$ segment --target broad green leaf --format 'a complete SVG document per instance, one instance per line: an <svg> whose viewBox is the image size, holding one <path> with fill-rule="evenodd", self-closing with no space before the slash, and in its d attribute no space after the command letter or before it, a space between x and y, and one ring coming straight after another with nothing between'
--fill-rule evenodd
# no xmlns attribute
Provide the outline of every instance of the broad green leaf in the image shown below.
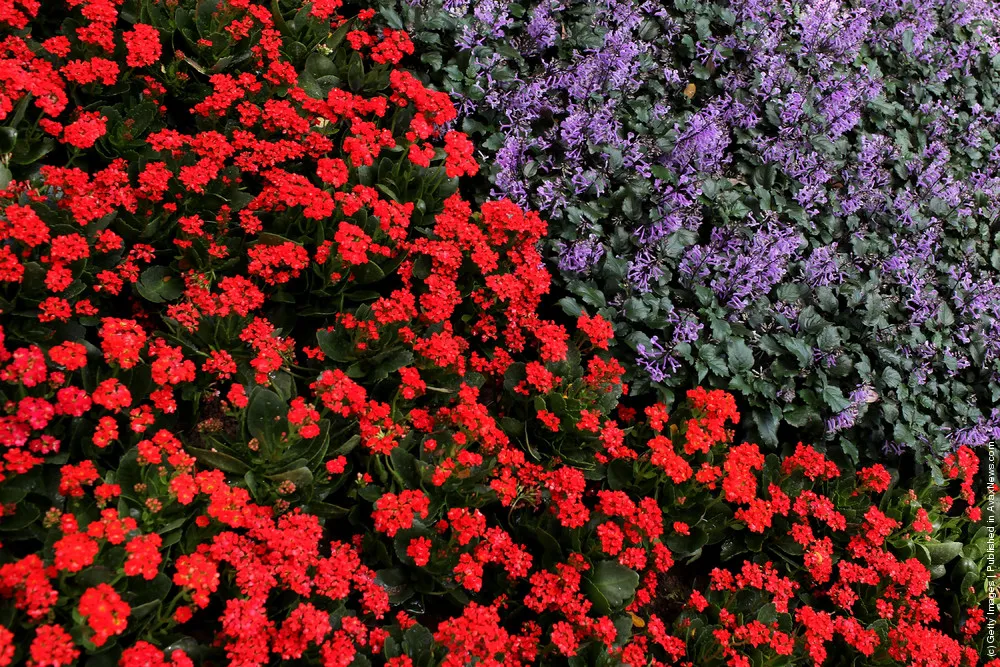
<svg viewBox="0 0 1000 667"><path fill-rule="evenodd" d="M743 373L753 367L754 360L753 353L743 340L738 339L731 339L727 344L728 365L734 374L738 374Z"/></svg>
<svg viewBox="0 0 1000 667"><path fill-rule="evenodd" d="M619 608L634 595L639 583L639 575L633 570L622 565L616 561L606 560L596 564L591 580L613 609Z"/></svg>

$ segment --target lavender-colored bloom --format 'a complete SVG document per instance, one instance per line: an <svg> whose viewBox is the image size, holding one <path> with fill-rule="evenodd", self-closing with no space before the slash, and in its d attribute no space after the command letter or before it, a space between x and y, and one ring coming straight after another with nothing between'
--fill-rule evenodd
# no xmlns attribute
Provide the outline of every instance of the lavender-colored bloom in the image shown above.
<svg viewBox="0 0 1000 667"><path fill-rule="evenodd" d="M815 249L803 263L802 270L806 283L814 288L841 282L845 274L841 270L835 244Z"/></svg>
<svg viewBox="0 0 1000 667"><path fill-rule="evenodd" d="M704 172L714 172L727 161L725 150L730 142L730 137L726 124L727 117L724 102L714 104L702 112L697 113L689 119L686 127L674 126L679 135L678 139L670 158L671 165L681 169L692 166Z"/></svg>
<svg viewBox="0 0 1000 667"><path fill-rule="evenodd" d="M508 13L509 9L509 3L498 0L479 0L475 3L474 16L482 25L488 28L488 37L496 39L505 37L505 29L510 26L513 22Z"/></svg>
<svg viewBox="0 0 1000 667"><path fill-rule="evenodd" d="M534 41L535 50L542 51L554 45L560 34L559 25L552 13L563 9L562 3L549 2L538 5L532 12L531 19L526 27L526 31Z"/></svg>
<svg viewBox="0 0 1000 667"><path fill-rule="evenodd" d="M552 179L544 182L539 186L535 192L535 200L541 212L545 212L554 211L559 212L567 203L566 193L560 182L556 179Z"/></svg>
<svg viewBox="0 0 1000 667"><path fill-rule="evenodd" d="M637 345L637 361L653 382L662 382L680 367L680 362L665 348L661 345L657 336L653 336L649 339L650 344L648 347L642 344Z"/></svg>
<svg viewBox="0 0 1000 667"><path fill-rule="evenodd" d="M634 290L639 293L647 293L652 290L651 283L663 275L663 270L653 250L649 248L645 248L638 253L629 265L627 276L629 280L634 286Z"/></svg>
<svg viewBox="0 0 1000 667"><path fill-rule="evenodd" d="M988 417L984 416L979 418L973 425L959 429L952 433L949 438L954 448L964 446L979 447L994 443L1000 442L1000 409L994 408Z"/></svg>
<svg viewBox="0 0 1000 667"><path fill-rule="evenodd" d="M882 453L888 456L897 457L901 456L907 449L905 444L890 440L886 440L882 447Z"/></svg>
<svg viewBox="0 0 1000 667"><path fill-rule="evenodd" d="M700 333L704 328L704 324L697 319L693 314L685 314L680 316L680 321L675 325L673 333L673 342L675 345L683 343L691 343L697 341Z"/></svg>
<svg viewBox="0 0 1000 667"><path fill-rule="evenodd" d="M758 298L767 294L787 273L790 262L797 256L801 238L796 230L782 227L772 222L765 224L752 224L747 226L750 238L741 237L721 229L713 230L710 244L706 246L694 246L688 250L678 267L679 274L689 283L707 281L719 300L737 313L745 309Z"/></svg>
<svg viewBox="0 0 1000 667"><path fill-rule="evenodd" d="M565 273L589 273L597 264L603 256L605 252L604 246L600 243L599 239L595 234L585 239L567 244L559 243L559 255L558 268Z"/></svg>
<svg viewBox="0 0 1000 667"><path fill-rule="evenodd" d="M826 432L831 435L847 429L851 428L855 425L858 414L857 410L852 406L837 414L827 419L825 423Z"/></svg>

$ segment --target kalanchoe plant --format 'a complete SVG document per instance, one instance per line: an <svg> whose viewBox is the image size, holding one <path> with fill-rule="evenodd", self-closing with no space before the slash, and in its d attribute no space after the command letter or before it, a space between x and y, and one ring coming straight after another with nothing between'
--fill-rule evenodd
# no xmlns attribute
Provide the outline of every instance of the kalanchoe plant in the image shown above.
<svg viewBox="0 0 1000 667"><path fill-rule="evenodd" d="M983 641L975 582L985 557L972 476L978 458L967 447L945 462L944 479L920 481L913 494L888 490L890 472L872 467L852 475L804 446L784 460L732 439L740 417L732 394L694 388L671 424L664 403L623 405L625 368L611 355L613 325L595 313L560 323L545 314L551 282L538 249L548 229L540 216L504 199L474 206L460 195L458 178L478 173L467 136L446 127L457 115L446 94L430 90L399 64L414 49L406 33L370 31L371 10L346 19L337 2L121 2L73 0L63 16L22 0L1 10L17 86L2 113L12 114L9 180L0 194L2 325L0 329L0 448L0 665L147 665L315 663L326 666L613 665L709 664L772 650L790 663L809 664L834 631L874 664L976 665ZM671 575L698 589L701 617L670 603ZM739 591L761 582L772 600L754 626ZM871 571L843 568L839 579L822 579L833 558ZM722 556L741 578L704 574ZM730 539L741 528L750 534L745 557ZM957 485L960 501L940 502Z"/></svg>
<svg viewBox="0 0 1000 667"><path fill-rule="evenodd" d="M637 393L651 387L668 400L676 389L703 383L737 392L748 413L741 432L771 447L797 433L834 442L852 457L878 460L908 448L939 456L963 444L977 447L1000 436L1000 277L997 229L997 4L935 0L922 3L742 0L608 1L379 0L384 24L411 31L432 82L454 93L462 128L478 139L487 169L478 196L504 196L540 211L553 222L545 253L571 295L563 303L569 314L595 308L612 321L631 361L629 379Z"/></svg>

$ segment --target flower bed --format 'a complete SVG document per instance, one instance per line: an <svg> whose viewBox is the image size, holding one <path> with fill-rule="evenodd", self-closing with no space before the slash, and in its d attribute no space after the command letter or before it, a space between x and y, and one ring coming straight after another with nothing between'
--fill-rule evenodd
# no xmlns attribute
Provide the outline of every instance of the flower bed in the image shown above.
<svg viewBox="0 0 1000 667"><path fill-rule="evenodd" d="M913 450L939 456L962 444L975 446L999 439L1000 258L997 254L997 4L935 0L920 3L807 1L784 2L685 0L654 2L379 0L384 23L411 31L432 82L455 93L462 127L477 140L489 180L478 190L539 210L553 225L545 253L569 295L563 303L569 313L597 309L614 323L637 392L649 386L665 400L697 383L736 392L748 415L740 431L772 448L800 437L833 442L856 461Z"/></svg>
<svg viewBox="0 0 1000 667"><path fill-rule="evenodd" d="M540 250L548 224L509 200L471 204L462 191L479 170L468 137L446 127L458 115L447 95L427 88L401 64L415 49L405 32L373 30L371 10L343 18L339 2L114 3L108 0L73 0L61 14L22 0L0 8L6 27L1 108L5 190L0 191L0 386L6 410L0 420L0 664L146 666L305 664L347 666L816 664L841 653L869 665L977 665L985 643L982 579L988 557L975 451L964 446L942 462L941 475L907 478L882 465L842 469L820 450L801 444L783 458L733 437L741 418L733 394L694 387L677 407L630 396L625 367L611 353L613 327L597 313L568 318L557 308Z"/></svg>

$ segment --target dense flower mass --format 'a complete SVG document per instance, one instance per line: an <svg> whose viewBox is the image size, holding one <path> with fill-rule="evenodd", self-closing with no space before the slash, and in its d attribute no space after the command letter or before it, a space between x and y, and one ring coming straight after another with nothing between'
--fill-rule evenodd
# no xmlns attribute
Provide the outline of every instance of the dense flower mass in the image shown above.
<svg viewBox="0 0 1000 667"><path fill-rule="evenodd" d="M613 356L614 326L602 313L581 311L575 321L554 315L551 277L542 260L547 221L508 199L472 205L456 180L479 172L469 137L448 125L458 117L450 100L402 67L416 49L405 31L376 29L370 8L349 15L340 0L70 1L50 12L31 0L0 3L0 78L0 155L0 396L0 665L110 664L122 667L293 664L408 667L486 665L680 665L820 664L832 652L879 664L978 667L985 638L981 579L987 550L976 451L964 445L904 489L894 467L839 465L831 450L800 444L780 457L735 436L742 418L732 393L696 386L674 405L632 397L625 366Z"/></svg>
<svg viewBox="0 0 1000 667"><path fill-rule="evenodd" d="M540 211L553 222L545 257L558 268L567 313L594 308L614 323L634 388L672 394L698 382L739 392L748 412L740 431L772 448L795 431L873 457L912 449L941 455L960 445L980 446L1000 438L1000 260L995 253L1000 199L998 92L1000 5L991 1L793 0L525 0L375 0L386 23L411 31L433 82L454 93L462 127L477 138L489 183L479 194L506 197Z"/></svg>

